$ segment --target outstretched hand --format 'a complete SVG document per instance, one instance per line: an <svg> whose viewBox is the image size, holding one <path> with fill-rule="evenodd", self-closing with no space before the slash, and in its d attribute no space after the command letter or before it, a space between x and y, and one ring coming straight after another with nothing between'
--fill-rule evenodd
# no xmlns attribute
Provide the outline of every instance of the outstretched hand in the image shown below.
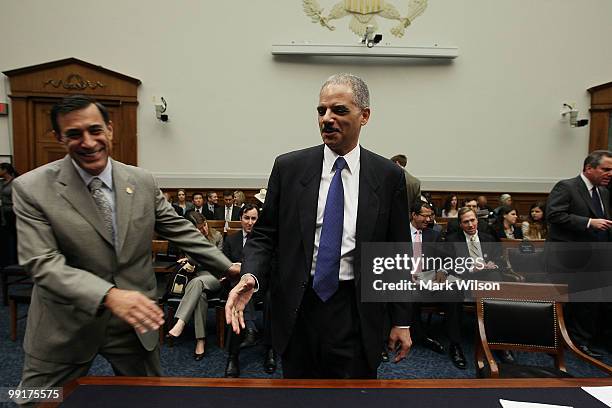
<svg viewBox="0 0 612 408"><path fill-rule="evenodd" d="M104 306L117 316L129 324L140 333L145 333L149 330L157 330L160 326L164 324L163 312L155 302L141 293L136 291L111 288L106 296Z"/></svg>
<svg viewBox="0 0 612 408"><path fill-rule="evenodd" d="M225 308L226 322L232 325L233 331L237 334L239 334L241 329L245 328L244 314L243 313L246 305L253 295L255 286L255 279L249 275L244 275L235 287L229 293Z"/></svg>

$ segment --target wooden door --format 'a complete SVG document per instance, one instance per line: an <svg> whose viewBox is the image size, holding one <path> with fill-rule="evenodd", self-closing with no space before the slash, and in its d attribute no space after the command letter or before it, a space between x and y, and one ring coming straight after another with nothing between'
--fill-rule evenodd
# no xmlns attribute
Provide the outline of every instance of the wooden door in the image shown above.
<svg viewBox="0 0 612 408"><path fill-rule="evenodd" d="M86 95L106 106L113 124L114 132L112 158L128 164L137 165L137 88L140 83L137 79L73 58L3 72L9 77L13 112L13 145L14 165L20 173L24 173L36 167L64 157L66 153L65 148L56 139L52 130L50 119L50 111L53 105L63 97L73 94L81 94Z"/></svg>

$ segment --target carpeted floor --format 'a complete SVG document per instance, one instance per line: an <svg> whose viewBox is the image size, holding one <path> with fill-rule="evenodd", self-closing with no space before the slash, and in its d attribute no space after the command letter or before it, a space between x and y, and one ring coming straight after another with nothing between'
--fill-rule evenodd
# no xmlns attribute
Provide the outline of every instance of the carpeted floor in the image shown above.
<svg viewBox="0 0 612 408"><path fill-rule="evenodd" d="M440 355L418 345L413 347L407 359L397 364L384 362L379 369L379 378L386 379L433 378L475 378L473 356L473 348L475 329L475 320L473 316L469 316L464 319L463 331L465 340L463 345L469 367L465 370L459 370L453 366L447 355ZM192 357L195 344L192 326L188 326L183 335L172 348L165 345L161 347L161 358L163 371L166 376L199 377L223 377L227 353L217 347L214 335L214 313L210 311L208 323L208 333L213 334L207 339L206 356L202 361L196 362ZM2 360L0 367L0 387L16 386L19 382L23 361L22 341L25 328L25 320L20 320L18 326L18 342L10 341L8 333L8 307L0 307L0 353ZM280 367L274 375L267 375L262 368L264 350L263 346L259 345L254 347L242 350L240 358L241 376L247 378L281 378ZM568 371L573 375L579 377L587 377L604 376L600 371L568 355L567 360ZM519 353L517 357L519 362L529 364L552 365L552 360L548 355ZM103 358L97 357L90 371L90 375L113 375L111 367ZM431 333L443 339L441 319L434 316L430 329ZM605 363L612 364L612 355L606 354L603 359ZM27 309L23 308L19 310L23 315Z"/></svg>

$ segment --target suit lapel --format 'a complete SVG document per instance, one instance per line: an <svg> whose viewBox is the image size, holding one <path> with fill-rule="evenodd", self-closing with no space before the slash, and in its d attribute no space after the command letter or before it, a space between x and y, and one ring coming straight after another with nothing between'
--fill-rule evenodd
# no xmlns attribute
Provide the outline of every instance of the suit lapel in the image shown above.
<svg viewBox="0 0 612 408"><path fill-rule="evenodd" d="M307 270L310 270L313 256L314 246L314 236L315 232L318 202L318 196L320 184L323 161L323 144L319 148L315 149L311 157L304 161L306 166L299 180L299 185L297 189L297 194L294 199L298 201L298 206L300 229L304 250L306 257L305 261Z"/></svg>
<svg viewBox="0 0 612 408"><path fill-rule="evenodd" d="M378 195L378 191L380 184L375 171L371 166L370 156L368 151L360 147L360 165L358 205L356 232L356 241L358 246L362 242L368 242L371 238L377 221L380 203Z"/></svg>
<svg viewBox="0 0 612 408"><path fill-rule="evenodd" d="M91 224L94 228L111 246L113 245L112 238L109 231L107 230L88 189L72 163L70 156L66 155L60 166L60 171L57 180L58 193L67 201L71 204L75 211L79 213L87 222Z"/></svg>
<svg viewBox="0 0 612 408"><path fill-rule="evenodd" d="M116 237L117 241L115 246L117 254L120 252L125 241L130 220L132 213L133 196L138 193L138 192L128 173L124 169L118 162L113 161L113 179L116 207L116 220L117 226Z"/></svg>

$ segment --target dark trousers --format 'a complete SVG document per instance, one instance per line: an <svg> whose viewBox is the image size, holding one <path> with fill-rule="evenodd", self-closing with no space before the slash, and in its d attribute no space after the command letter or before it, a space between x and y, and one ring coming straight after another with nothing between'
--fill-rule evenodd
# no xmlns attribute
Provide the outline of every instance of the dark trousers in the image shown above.
<svg viewBox="0 0 612 408"><path fill-rule="evenodd" d="M340 282L338 291L326 302L322 302L312 288L308 288L305 292L292 335L287 348L282 357L283 372L284 378L319 378L342 379L371 379L377 376L377 367L370 367L367 361L361 335L361 326L356 301L354 281Z"/></svg>
<svg viewBox="0 0 612 408"><path fill-rule="evenodd" d="M462 303L456 302L445 302L443 303L436 303L434 304L441 307L445 314L445 323L447 336L451 344L456 344L461 342L461 331ZM421 342L425 336L429 337L426 330L423 326L421 319L421 309L424 303L416 302L412 304L412 310L413 314L412 319L411 333L413 341L417 342Z"/></svg>

